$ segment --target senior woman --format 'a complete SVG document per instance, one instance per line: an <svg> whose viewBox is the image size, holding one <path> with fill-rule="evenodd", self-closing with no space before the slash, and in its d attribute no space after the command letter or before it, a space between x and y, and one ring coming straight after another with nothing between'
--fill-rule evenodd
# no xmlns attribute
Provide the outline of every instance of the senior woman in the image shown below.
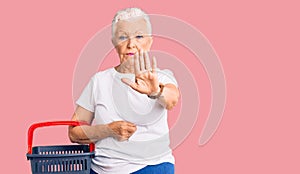
<svg viewBox="0 0 300 174"><path fill-rule="evenodd" d="M96 146L95 153L95 158L92 160L91 173L100 173L127 174L131 173L140 174L144 173L167 174L174 174L174 158L171 150L169 146L169 130L167 120L167 111L173 108L178 101L179 96L179 92L176 81L171 71L167 70L158 70L154 56L150 61L148 53L153 41L151 34L151 24L148 15L138 8L128 8L119 11L115 16L112 23L112 42L119 56L120 61L120 65L96 73L91 79L76 102L77 107L71 120L84 121L90 123L90 126L86 126L69 127L69 137L72 142L83 144L94 142Z"/></svg>

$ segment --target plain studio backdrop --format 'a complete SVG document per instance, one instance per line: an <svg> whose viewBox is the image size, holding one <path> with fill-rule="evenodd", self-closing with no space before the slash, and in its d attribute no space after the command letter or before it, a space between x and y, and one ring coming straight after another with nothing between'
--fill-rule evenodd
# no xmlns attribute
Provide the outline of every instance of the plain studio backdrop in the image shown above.
<svg viewBox="0 0 300 174"><path fill-rule="evenodd" d="M236 0L222 1L177 1L123 0L101 1L37 1L0 1L0 38L1 120L1 153L2 157L1 170L7 173L30 174L30 162L26 160L27 140L27 131L30 125L36 122L51 120L69 120L74 110L73 82L75 70L81 53L88 41L110 23L116 11L126 7L140 7L148 13L169 16L191 25L206 37L216 52L222 65L226 81L226 102L223 118L213 137L203 146L198 145L200 135L210 110L211 97L210 82L205 70L205 66L195 59L194 55L178 42L156 37L154 41L153 49L163 51L177 57L193 75L200 99L199 112L190 132L185 137L180 144L173 148L176 161L176 174L195 173L204 173L208 174L227 173L235 174L244 173L299 173L300 144L299 135L300 130L299 107L300 90L299 73L300 57L299 48L300 32L299 19L299 2L291 0L281 1L240 1ZM34 136L34 145L69 144L66 127L38 129ZM114 65L118 62L116 53L112 50L99 69ZM169 123L171 128L178 123L181 104L170 112ZM185 82L180 72L174 71L180 85L184 86ZM163 57L158 57L158 64L163 61ZM176 31L176 28L169 28L170 32ZM193 37L188 32L185 37ZM180 103L189 104L187 100Z"/></svg>

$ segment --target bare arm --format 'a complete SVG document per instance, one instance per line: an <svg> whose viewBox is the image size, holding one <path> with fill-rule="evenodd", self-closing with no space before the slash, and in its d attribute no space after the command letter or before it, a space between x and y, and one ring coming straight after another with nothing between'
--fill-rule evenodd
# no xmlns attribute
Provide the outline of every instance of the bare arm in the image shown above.
<svg viewBox="0 0 300 174"><path fill-rule="evenodd" d="M171 110L177 103L179 99L180 94L178 88L173 84L168 84L164 85L161 95L157 99L160 104L168 110Z"/></svg>
<svg viewBox="0 0 300 174"><path fill-rule="evenodd" d="M71 141L71 142L76 143L83 144L87 144L93 142L95 142L101 139L105 138L109 136L109 131L106 125L99 125L91 126L87 125L84 125L80 126L69 126L69 137ZM72 117L73 122L74 121L83 121L89 123L87 124L91 124L95 114L87 110L80 106L78 106L75 111Z"/></svg>
<svg viewBox="0 0 300 174"><path fill-rule="evenodd" d="M118 140L118 141L122 141L126 140L136 131L136 127L134 124L124 121L117 121L107 124L103 124L88 126L89 125L75 126L70 126L69 129L69 136L70 140L74 143L85 144L98 141L108 137L112 137ZM80 106L78 106L75 111L72 118L73 121L83 121L89 123L87 124L91 124L94 118L94 113L87 110Z"/></svg>

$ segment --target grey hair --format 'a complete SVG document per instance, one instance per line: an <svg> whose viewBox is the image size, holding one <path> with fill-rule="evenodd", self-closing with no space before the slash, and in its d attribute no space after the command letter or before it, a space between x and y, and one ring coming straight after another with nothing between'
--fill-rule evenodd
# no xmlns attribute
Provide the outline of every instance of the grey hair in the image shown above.
<svg viewBox="0 0 300 174"><path fill-rule="evenodd" d="M146 21L147 27L149 30L150 34L152 33L152 29L150 19L148 15L142 10L139 8L128 8L120 10L115 14L115 15L112 22L112 38L114 38L115 30L115 26L118 21L123 20L128 20L132 18L139 17L141 17Z"/></svg>

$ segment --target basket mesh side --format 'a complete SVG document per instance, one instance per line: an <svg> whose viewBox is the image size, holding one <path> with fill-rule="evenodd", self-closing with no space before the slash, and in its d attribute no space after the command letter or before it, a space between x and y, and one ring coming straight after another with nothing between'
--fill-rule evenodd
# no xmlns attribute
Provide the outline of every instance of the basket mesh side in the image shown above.
<svg viewBox="0 0 300 174"><path fill-rule="evenodd" d="M90 153L88 153L88 146L81 145L77 146L42 146L33 148L33 153L39 156L30 158L31 162L32 174L48 174L53 173L66 174L70 173L75 174L90 174L91 159L92 157ZM73 154L83 154L78 156Z"/></svg>
<svg viewBox="0 0 300 174"><path fill-rule="evenodd" d="M84 158L80 157L82 158L75 159L77 158L71 159L63 159L63 158L52 160L45 159L43 160L33 160L31 161L32 165L32 172L35 173L70 173L70 172L74 173L78 173L83 174L84 171L86 171L86 173L89 173L90 165L89 167L90 161L90 159Z"/></svg>

